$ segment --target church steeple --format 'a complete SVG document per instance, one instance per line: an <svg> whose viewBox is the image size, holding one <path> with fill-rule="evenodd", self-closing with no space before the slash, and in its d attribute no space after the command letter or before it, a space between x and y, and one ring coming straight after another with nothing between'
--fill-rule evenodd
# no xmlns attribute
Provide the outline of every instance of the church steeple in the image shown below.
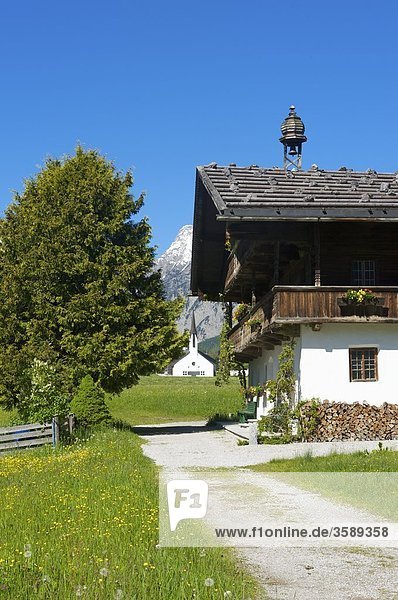
<svg viewBox="0 0 398 600"><path fill-rule="evenodd" d="M191 335L194 333L197 338L197 334L196 325L194 311L192 314L191 327L190 331Z"/></svg>
<svg viewBox="0 0 398 600"><path fill-rule="evenodd" d="M195 318L194 313L193 311L192 316L190 334L190 338L189 347L190 351L195 350L197 351L197 332Z"/></svg>

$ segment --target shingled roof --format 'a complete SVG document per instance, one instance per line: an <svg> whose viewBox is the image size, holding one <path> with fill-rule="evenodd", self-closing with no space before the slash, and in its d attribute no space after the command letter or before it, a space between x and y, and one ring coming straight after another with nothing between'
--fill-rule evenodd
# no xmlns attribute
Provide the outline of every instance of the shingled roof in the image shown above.
<svg viewBox="0 0 398 600"><path fill-rule="evenodd" d="M225 280L226 258L226 234L227 224L230 233L239 236L234 228L246 228L246 236L261 222L300 222L304 223L328 221L343 222L398 222L398 173L378 173L373 170L359 173L344 167L336 171L321 170L315 165L308 170L289 171L278 168L261 168L256 165L241 167L234 165L222 166L213 163L197 168L191 276L191 289L194 294L204 290L209 298L216 299L220 289L220 282Z"/></svg>
<svg viewBox="0 0 398 600"><path fill-rule="evenodd" d="M398 173L378 173L373 170L358 172L343 167L337 171L328 171L320 169L315 165L307 171L287 171L277 168L261 168L256 165L241 167L232 164L228 166L218 166L215 162L209 165L198 167L198 175L217 209L217 219L227 221L251 219L266 219L281 220L288 219L321 220L353 218L366 218L370 220L398 220Z"/></svg>

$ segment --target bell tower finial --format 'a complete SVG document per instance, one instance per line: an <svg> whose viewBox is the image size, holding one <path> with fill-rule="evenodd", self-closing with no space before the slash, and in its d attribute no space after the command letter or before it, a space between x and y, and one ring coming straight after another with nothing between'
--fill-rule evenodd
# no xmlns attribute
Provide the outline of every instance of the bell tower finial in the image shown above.
<svg viewBox="0 0 398 600"><path fill-rule="evenodd" d="M304 135L305 131L305 127L300 117L296 114L294 105L290 105L289 114L282 123L281 128L282 136L280 140L284 147L284 170L301 170L302 166L302 144L307 141L307 137Z"/></svg>

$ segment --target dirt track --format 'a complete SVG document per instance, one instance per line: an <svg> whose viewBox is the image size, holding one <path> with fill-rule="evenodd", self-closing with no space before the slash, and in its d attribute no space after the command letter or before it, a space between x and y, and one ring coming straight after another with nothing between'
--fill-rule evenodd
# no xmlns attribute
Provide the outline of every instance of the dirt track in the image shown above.
<svg viewBox="0 0 398 600"><path fill-rule="evenodd" d="M239 554L262 583L270 599L287 600L398 600L398 548L335 548L326 546L319 548L238 548ZM144 445L144 453L161 466L175 470L192 467L232 467L264 462L275 456L276 448L257 447L238 447L233 436L225 431L216 431L206 428L203 423L186 423L167 426L146 426L135 430L149 442ZM321 500L313 494L275 485L275 481L264 475L241 469L233 473L229 491L221 486L219 495L215 500L218 527L224 526L223 517L234 515L234 521L242 527L248 514L255 515L259 523L264 522L273 506L287 519L292 510L299 510L304 520L306 516L314 513L327 515L330 521L340 521L343 509L347 517L347 509L328 501ZM294 457L298 450L298 445L291 445L290 452ZM319 444L317 453L325 454L330 445L323 450ZM358 517L358 511L351 509L353 521ZM289 447L284 446L283 454L289 453Z"/></svg>

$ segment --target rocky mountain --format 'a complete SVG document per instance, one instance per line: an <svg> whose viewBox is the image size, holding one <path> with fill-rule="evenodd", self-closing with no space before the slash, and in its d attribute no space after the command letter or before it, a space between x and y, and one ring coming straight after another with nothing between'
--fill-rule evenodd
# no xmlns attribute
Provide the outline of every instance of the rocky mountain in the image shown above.
<svg viewBox="0 0 398 600"><path fill-rule="evenodd" d="M186 297L186 304L182 315L178 322L178 326L181 331L190 328L192 315L194 311L199 341L219 335L223 319L222 303L202 301L195 297L189 296L192 240L193 225L186 225L181 228L172 244L156 262L156 267L161 269L163 282L165 287L167 298L171 299L181 296Z"/></svg>

